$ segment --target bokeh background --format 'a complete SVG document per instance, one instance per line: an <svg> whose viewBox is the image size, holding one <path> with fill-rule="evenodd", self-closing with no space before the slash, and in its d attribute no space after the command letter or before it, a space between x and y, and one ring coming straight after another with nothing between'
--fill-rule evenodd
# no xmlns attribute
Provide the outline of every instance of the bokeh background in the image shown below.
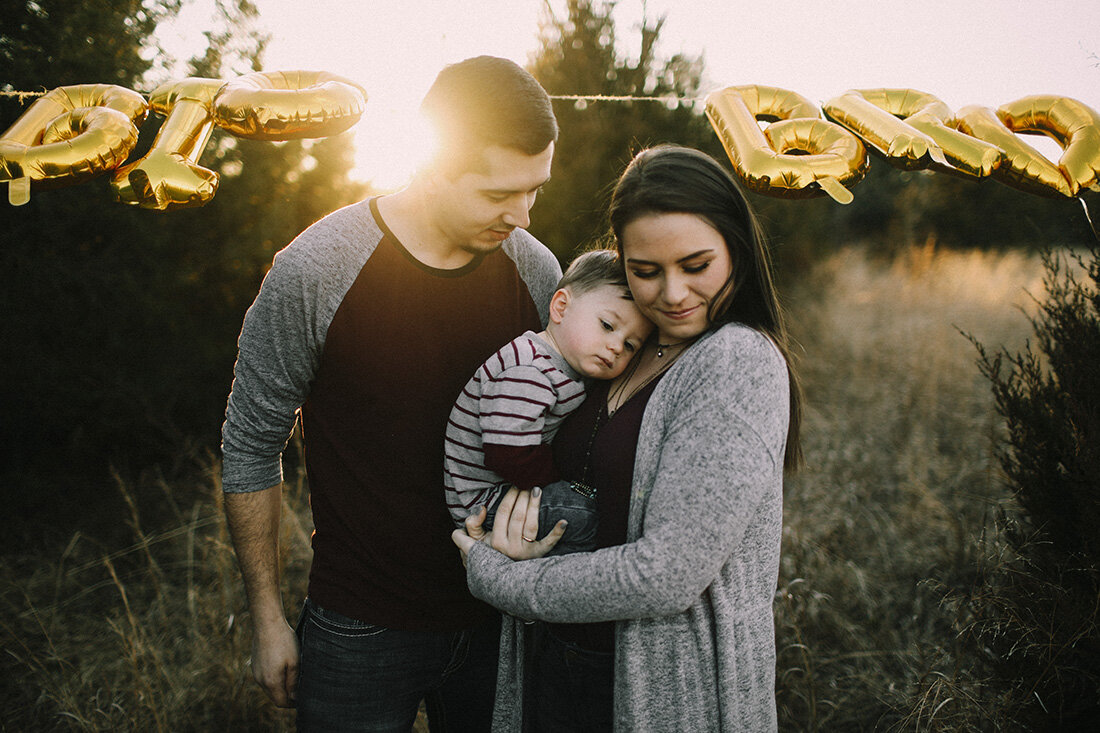
<svg viewBox="0 0 1100 733"><path fill-rule="evenodd" d="M412 170L404 136L420 96L443 64L483 52L507 56L528 67L553 95L658 96L665 102L555 100L562 131L551 180L535 205L531 230L566 263L575 251L605 236L608 186L636 150L664 141L690 145L727 160L699 101L708 91L732 84L782 85L820 102L851 88L910 87L935 94L952 106L1004 103L1032 93L1057 94L1100 107L1100 11L1094 3L938 2L897 9L882 3L545 2L397 3L162 0L12 1L0 7L0 131L34 101L14 94L80 83L114 83L147 93L161 82L190 75L229 79L252 70L324 69L359 81L369 92L365 118L348 133L315 141L256 143L215 132L200 162L222 176L217 196L203 207L163 213L113 203L105 180L39 192L23 207L0 206L0 364L0 494L8 521L0 535L1 727L14 730L264 730L292 728L293 716L271 708L250 680L247 609L220 511L218 442L240 324L274 253L310 223L342 205L397 188ZM1002 458L1014 428L980 352L1014 354L1026 348L1059 277L1088 283L1089 249L1096 242L1081 201L1097 216L1097 194L1075 200L1041 198L994 183L895 168L875 158L851 205L750 195L769 233L807 387L806 470L787 481L783 567L776 599L781 730L1051 730L1096 710L1096 667L1048 659L1055 682L1015 681L1004 669L1012 654L974 631L1003 569L1018 576L1020 495ZM301 600L309 558L308 492L296 439L288 451L284 555L288 614ZM1086 652L1098 650L1095 608L1065 635ZM161 119L144 123L135 158L148 150ZM1088 597L1093 586L1065 582L1050 593Z"/></svg>

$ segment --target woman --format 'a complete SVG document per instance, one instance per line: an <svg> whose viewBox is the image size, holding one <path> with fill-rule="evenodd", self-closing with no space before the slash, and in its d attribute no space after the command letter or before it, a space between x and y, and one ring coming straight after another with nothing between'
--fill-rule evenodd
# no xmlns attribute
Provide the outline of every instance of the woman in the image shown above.
<svg viewBox="0 0 1100 733"><path fill-rule="evenodd" d="M598 490L602 549L595 552L516 562L545 552L562 528L536 543L537 497L511 494L499 509L490 547L458 530L454 540L468 555L468 581L474 594L513 616L548 622L530 671L528 718L536 729L614 729L622 731L775 731L773 603L778 574L783 472L798 464L799 397L762 235L747 202L730 176L710 157L688 148L660 147L641 152L623 172L609 208L612 228L636 304L657 327L628 372L607 386L596 385L583 406L559 431L554 454L565 474ZM519 689L523 668L503 653L496 730L520 729ZM467 530L480 537L480 521L472 518Z"/></svg>

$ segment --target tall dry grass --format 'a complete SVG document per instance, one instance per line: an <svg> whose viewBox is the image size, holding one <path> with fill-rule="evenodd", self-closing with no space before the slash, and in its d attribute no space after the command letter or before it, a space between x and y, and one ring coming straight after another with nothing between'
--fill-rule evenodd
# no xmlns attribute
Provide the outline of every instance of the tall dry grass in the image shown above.
<svg viewBox="0 0 1100 733"><path fill-rule="evenodd" d="M967 589L983 550L977 541L1001 495L991 449L1000 427L972 348L959 329L990 345L1018 343L1030 329L1016 307L1029 308L1026 290L1039 295L1042 265L1026 255L938 252L928 247L891 262L874 262L855 250L839 252L795 288L791 309L808 395L804 433L808 469L787 483L782 571L777 603L778 697L782 730L942 730L937 717L942 695L966 694L961 686L928 684L938 678L949 681L964 661L954 654L952 613L940 603L946 589ZM129 501L133 545L114 551L78 534L54 556L5 556L0 575L0 637L3 647L3 730L290 730L294 714L274 710L255 686L248 668L250 628L240 581L221 511L216 462L210 460L201 502L179 510L168 529L148 530L133 497L160 495L167 507L180 492L162 483L118 486ZM304 592L309 555L309 522L302 476L285 493L283 534L285 606L293 615Z"/></svg>
<svg viewBox="0 0 1100 733"><path fill-rule="evenodd" d="M217 463L208 458L207 499L176 515L175 527L147 532L137 506L136 493L158 493L166 506L175 506L173 487L161 482L139 487L116 481L130 511L127 520L135 542L122 550L108 551L91 538L76 534L57 557L8 557L0 577L0 636L5 650L3 728L15 730L169 731L191 730L262 731L293 730L293 715L273 708L252 681L248 664L251 634L240 578L220 506ZM285 607L293 609L300 603L310 560L304 482L299 478L284 494L281 561L286 582Z"/></svg>
<svg viewBox="0 0 1100 733"><path fill-rule="evenodd" d="M804 347L803 370L807 395L804 435L808 468L786 483L781 580L777 598L778 698L782 730L939 730L935 678L957 679L966 660L955 654L956 621L942 601L947 590L966 590L974 579L976 563L994 549L981 541L997 506L1004 498L993 448L1002 428L989 387L975 365L977 353L962 331L989 345L1019 345L1031 331L1022 311L1034 311L1032 296L1042 297L1042 266L1039 258L1019 253L950 252L926 246L884 263L851 249L830 257L798 291L791 313L795 335ZM964 686L954 686L952 695L965 694Z"/></svg>

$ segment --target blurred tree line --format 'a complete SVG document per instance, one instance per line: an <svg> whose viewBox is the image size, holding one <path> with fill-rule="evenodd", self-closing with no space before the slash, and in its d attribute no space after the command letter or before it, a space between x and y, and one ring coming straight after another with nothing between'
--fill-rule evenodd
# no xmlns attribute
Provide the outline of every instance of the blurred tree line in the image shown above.
<svg viewBox="0 0 1100 733"><path fill-rule="evenodd" d="M636 59L625 56L612 15L613 3L599 4L584 0L568 0L563 17L549 14L541 26L540 48L529 66L532 73L552 96L642 96L686 100L682 102L577 100L558 99L553 102L560 129L551 175L532 212L532 229L564 262L570 260L574 252L603 237L606 227L605 213L613 184L634 153L656 143L675 143L704 149L716 156L724 156L720 144L699 107L691 102L698 97L703 69L702 60L677 54L666 60L658 59L657 45L663 20L642 23Z"/></svg>
<svg viewBox="0 0 1100 733"><path fill-rule="evenodd" d="M76 495L73 481L57 481L60 473L101 492L109 468L130 474L155 465L170 473L198 448L215 450L230 381L239 326L273 255L310 222L369 193L346 178L351 165L348 134L311 142L256 143L215 132L200 163L222 175L215 199L201 208L162 213L114 204L105 179L67 189L35 191L30 204L17 208L0 203L0 302L6 358L1 383L0 478L18 509L53 508L59 498ZM530 69L552 95L651 96L663 101L614 102L560 99L553 103L562 129L550 181L534 207L532 229L563 261L604 235L609 188L632 154L647 146L667 142L697 147L724 161L723 149L702 113L704 60L679 54L662 58L659 42L663 19L644 20L638 28L615 28L612 3L568 0L560 14L547 11ZM847 208L824 198L794 201L751 194L772 237L781 274L796 275L816 259L854 242L887 254L915 243L965 247L1027 247L1088 242L1091 236L1077 202L1043 199L990 182L963 181L940 174L898 171L877 159ZM146 92L174 76L154 34L159 23L176 15L187 0L91 0L17 0L0 5L0 91L48 90L63 85L106 81ZM259 12L250 0L218 0L218 18L205 34L207 47L187 63L188 75L227 78L261 68L266 38L254 29ZM14 122L30 102L0 96L0 131ZM152 116L142 127L135 158L147 151L162 120Z"/></svg>

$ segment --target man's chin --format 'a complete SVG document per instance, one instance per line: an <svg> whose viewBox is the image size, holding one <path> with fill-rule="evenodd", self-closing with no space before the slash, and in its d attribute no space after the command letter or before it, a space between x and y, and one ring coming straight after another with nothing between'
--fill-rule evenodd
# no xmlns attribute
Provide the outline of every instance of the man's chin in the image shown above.
<svg viewBox="0 0 1100 733"><path fill-rule="evenodd" d="M483 255L497 250L502 246L504 239L499 240L495 239L480 238L466 243L460 248L466 252L473 255Z"/></svg>

